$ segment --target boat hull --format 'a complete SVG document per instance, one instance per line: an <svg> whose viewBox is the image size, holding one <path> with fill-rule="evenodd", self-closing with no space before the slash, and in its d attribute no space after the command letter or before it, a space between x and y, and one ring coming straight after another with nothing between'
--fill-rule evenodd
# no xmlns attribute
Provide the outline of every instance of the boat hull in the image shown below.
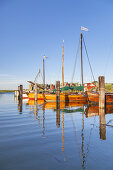
<svg viewBox="0 0 113 170"><path fill-rule="evenodd" d="M99 101L99 94L98 93L88 92L88 101L90 102L94 102L98 103ZM108 103L113 103L113 94L111 93L112 94L108 93L110 94L106 93L105 96L105 102Z"/></svg>
<svg viewBox="0 0 113 170"><path fill-rule="evenodd" d="M73 95L69 94L60 94L60 101L87 101L87 96L79 94L71 94ZM41 100L52 101L56 101L56 94L37 94L37 100ZM33 93L29 93L28 96L29 100L35 100L35 94Z"/></svg>

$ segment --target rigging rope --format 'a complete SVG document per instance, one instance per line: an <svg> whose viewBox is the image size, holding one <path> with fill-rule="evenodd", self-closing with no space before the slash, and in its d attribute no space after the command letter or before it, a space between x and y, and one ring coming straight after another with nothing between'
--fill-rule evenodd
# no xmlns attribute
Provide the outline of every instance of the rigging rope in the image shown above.
<svg viewBox="0 0 113 170"><path fill-rule="evenodd" d="M95 80L94 76L91 65L88 54L87 49L85 43L84 38L83 36L83 41L86 53L86 55L88 59L89 64L91 71L94 82Z"/></svg>
<svg viewBox="0 0 113 170"><path fill-rule="evenodd" d="M79 42L77 51L75 61L73 73L71 82L72 84L73 80L75 74L75 70L77 62L78 55L80 46L80 40L79 38Z"/></svg>

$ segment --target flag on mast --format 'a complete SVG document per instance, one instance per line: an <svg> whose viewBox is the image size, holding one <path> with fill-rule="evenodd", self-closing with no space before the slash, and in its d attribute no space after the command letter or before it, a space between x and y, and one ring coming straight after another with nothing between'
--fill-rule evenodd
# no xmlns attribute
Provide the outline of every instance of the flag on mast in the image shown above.
<svg viewBox="0 0 113 170"><path fill-rule="evenodd" d="M90 31L88 29L82 26L81 25L81 30L88 31Z"/></svg>

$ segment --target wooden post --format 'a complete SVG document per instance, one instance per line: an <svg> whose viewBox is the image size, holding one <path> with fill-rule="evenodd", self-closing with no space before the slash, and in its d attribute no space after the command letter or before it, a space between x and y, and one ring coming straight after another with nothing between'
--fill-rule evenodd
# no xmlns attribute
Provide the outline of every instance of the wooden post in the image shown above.
<svg viewBox="0 0 113 170"><path fill-rule="evenodd" d="M18 99L18 106L19 112L22 112L22 102L23 90L23 86L21 85L19 86L18 87L18 94L19 92Z"/></svg>
<svg viewBox="0 0 113 170"><path fill-rule="evenodd" d="M22 99L23 91L23 86L21 85L19 86L18 87L18 94L19 92L18 98L19 100Z"/></svg>
<svg viewBox="0 0 113 170"><path fill-rule="evenodd" d="M37 83L35 83L35 101L37 101Z"/></svg>
<svg viewBox="0 0 113 170"><path fill-rule="evenodd" d="M59 107L60 103L60 81L56 81L56 106Z"/></svg>
<svg viewBox="0 0 113 170"><path fill-rule="evenodd" d="M19 99L20 95L19 97L20 91L20 86L18 86L18 101Z"/></svg>
<svg viewBox="0 0 113 170"><path fill-rule="evenodd" d="M99 76L98 81L99 79L99 108L104 109L105 109L105 80L104 76Z"/></svg>

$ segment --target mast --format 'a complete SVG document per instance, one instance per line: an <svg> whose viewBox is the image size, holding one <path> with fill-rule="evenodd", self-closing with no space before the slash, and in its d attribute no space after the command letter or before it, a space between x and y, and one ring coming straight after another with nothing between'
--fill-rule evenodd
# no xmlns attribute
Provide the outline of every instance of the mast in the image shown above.
<svg viewBox="0 0 113 170"><path fill-rule="evenodd" d="M81 32L81 85L83 85L83 65L82 52L82 36L83 36Z"/></svg>
<svg viewBox="0 0 113 170"><path fill-rule="evenodd" d="M43 62L43 86L45 92L45 65L44 61L45 57L44 55Z"/></svg>
<svg viewBox="0 0 113 170"><path fill-rule="evenodd" d="M62 43L62 86L64 86L64 45ZM64 44L64 39L63 42Z"/></svg>

